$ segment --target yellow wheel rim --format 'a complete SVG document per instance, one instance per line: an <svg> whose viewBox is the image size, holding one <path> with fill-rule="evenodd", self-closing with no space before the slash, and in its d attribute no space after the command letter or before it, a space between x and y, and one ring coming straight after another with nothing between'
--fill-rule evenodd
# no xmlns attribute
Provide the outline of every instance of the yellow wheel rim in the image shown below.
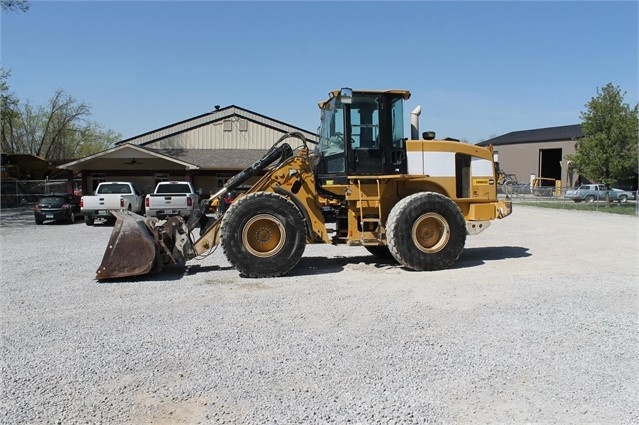
<svg viewBox="0 0 639 425"><path fill-rule="evenodd" d="M242 240L245 247L252 255L263 258L270 257L277 254L282 248L286 240L286 233L283 225L278 219L271 215L267 214L260 214L250 219L243 228L242 235Z"/></svg>
<svg viewBox="0 0 639 425"><path fill-rule="evenodd" d="M414 223L412 229L412 240L419 250L425 253L430 254L438 252L446 246L450 238L450 228L445 218L438 214L434 213L426 213L419 217Z"/></svg>

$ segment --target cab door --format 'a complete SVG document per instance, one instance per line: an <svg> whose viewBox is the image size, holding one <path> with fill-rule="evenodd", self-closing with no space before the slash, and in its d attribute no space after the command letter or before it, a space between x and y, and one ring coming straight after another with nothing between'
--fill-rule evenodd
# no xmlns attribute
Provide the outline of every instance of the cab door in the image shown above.
<svg viewBox="0 0 639 425"><path fill-rule="evenodd" d="M406 173L405 141L403 136L402 99L389 94L381 94L377 93L354 97L350 112L351 151L349 155L349 173L356 175L377 175Z"/></svg>

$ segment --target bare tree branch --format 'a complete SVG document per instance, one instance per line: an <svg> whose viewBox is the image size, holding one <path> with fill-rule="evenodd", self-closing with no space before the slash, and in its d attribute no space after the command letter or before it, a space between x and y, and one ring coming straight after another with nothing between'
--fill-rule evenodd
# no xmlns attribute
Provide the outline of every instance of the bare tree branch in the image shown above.
<svg viewBox="0 0 639 425"><path fill-rule="evenodd" d="M29 2L26 0L0 0L1 10L5 12L27 12L29 9Z"/></svg>
<svg viewBox="0 0 639 425"><path fill-rule="evenodd" d="M29 2L26 0L0 0L0 4L3 12L27 12L29 9Z"/></svg>

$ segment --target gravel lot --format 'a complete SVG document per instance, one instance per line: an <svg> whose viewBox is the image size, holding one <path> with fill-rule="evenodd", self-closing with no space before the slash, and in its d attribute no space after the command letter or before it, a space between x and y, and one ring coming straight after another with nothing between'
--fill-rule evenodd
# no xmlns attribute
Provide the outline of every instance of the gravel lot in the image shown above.
<svg viewBox="0 0 639 425"><path fill-rule="evenodd" d="M201 261L191 261L184 277L175 270L141 279L99 283L93 280L112 228L105 226L34 224L31 210L3 211L0 227L2 285L0 290L2 319L0 424L62 423L155 424L236 423L247 424L358 423L575 423L620 424L639 423L638 255L637 217L516 206L512 216L495 223L482 234L468 238L466 249L453 269L437 272L409 272L393 264L379 263L362 248L308 246L300 264L286 277L257 280L240 278L223 257L221 249Z"/></svg>

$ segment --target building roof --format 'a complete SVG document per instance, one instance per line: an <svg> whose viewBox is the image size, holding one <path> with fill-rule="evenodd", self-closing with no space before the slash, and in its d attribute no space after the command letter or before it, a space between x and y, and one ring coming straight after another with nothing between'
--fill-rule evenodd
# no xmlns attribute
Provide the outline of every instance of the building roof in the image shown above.
<svg viewBox="0 0 639 425"><path fill-rule="evenodd" d="M226 107L217 109L213 111L153 130L134 137L117 142L115 146L128 143L142 146L186 132L196 128L211 124L234 116L238 116L259 124L265 127L274 129L286 133L294 131L302 133L306 137L308 141L316 141L317 135L308 131L274 119L234 105L231 105Z"/></svg>
<svg viewBox="0 0 639 425"><path fill-rule="evenodd" d="M512 132L487 140L477 143L478 146L487 146L491 145L495 146L526 143L548 142L553 141L575 140L584 136L580 124L573 125L569 125L536 129L518 131Z"/></svg>
<svg viewBox="0 0 639 425"><path fill-rule="evenodd" d="M195 165L202 169L233 170L245 169L247 165L253 163L265 154L268 150L250 149L148 149L162 155L176 160Z"/></svg>
<svg viewBox="0 0 639 425"><path fill-rule="evenodd" d="M99 153L88 156L74 161L59 165L58 168L71 170L78 172L88 164L93 163L97 160L103 160L109 158L115 159L142 158L152 158L176 163L188 169L198 169L200 167L193 163L165 155L160 152L149 149L132 144L123 144Z"/></svg>

